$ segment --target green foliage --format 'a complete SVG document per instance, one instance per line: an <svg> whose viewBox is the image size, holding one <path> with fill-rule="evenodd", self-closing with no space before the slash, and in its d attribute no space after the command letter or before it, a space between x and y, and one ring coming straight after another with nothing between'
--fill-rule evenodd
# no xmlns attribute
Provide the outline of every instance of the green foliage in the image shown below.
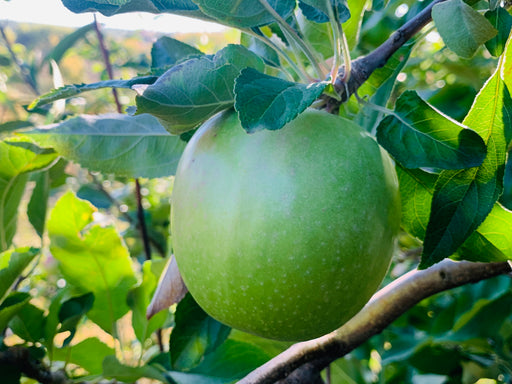
<svg viewBox="0 0 512 384"><path fill-rule="evenodd" d="M262 129L279 130L307 108L323 108L359 123L394 157L400 186L403 231L387 282L415 266L426 268L446 258L484 262L512 261L512 161L510 156L512 132L512 12L501 1L440 0L432 9L433 23L382 61L352 97L341 106L328 75L339 71L343 52L353 59L369 55L406 21L411 21L433 1L395 0L280 1L148 0L61 0L68 9L76 13L96 11L108 16L129 12L172 13L207 20L238 28L240 40L221 34L215 48L197 43L197 36L153 36L108 32L107 44L115 74L110 80L92 23L74 31L1 26L0 63L0 332L0 370L3 382L17 384L31 376L23 367L4 362L4 356L23 350L29 362L75 381L115 380L129 383L144 378L172 384L234 383L289 346L232 330L211 318L190 297L148 319L146 313L173 245L169 233L170 198L176 166L195 128L220 111L234 107L244 128L255 135ZM378 335L330 367L331 383L473 383L486 378L501 384L512 380L512 301L510 277L504 276L424 299ZM53 86L52 75L61 73L67 86ZM122 114L114 105L111 90L118 92Z"/></svg>

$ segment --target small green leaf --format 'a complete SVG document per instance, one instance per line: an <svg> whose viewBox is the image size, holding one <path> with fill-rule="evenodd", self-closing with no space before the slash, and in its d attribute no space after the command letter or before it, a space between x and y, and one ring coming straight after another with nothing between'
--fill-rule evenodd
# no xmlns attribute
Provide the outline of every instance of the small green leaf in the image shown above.
<svg viewBox="0 0 512 384"><path fill-rule="evenodd" d="M11 320L9 326L13 333L26 341L33 342L33 343L41 341L43 337L44 322L45 318L43 310L29 303L25 304Z"/></svg>
<svg viewBox="0 0 512 384"><path fill-rule="evenodd" d="M468 238L459 251L461 258L472 261L497 262L512 260L512 211L508 210L497 203L483 222L473 234Z"/></svg>
<svg viewBox="0 0 512 384"><path fill-rule="evenodd" d="M363 103L360 109L360 104L355 97L349 98L349 108L359 111L357 115L353 120L370 132L375 133L378 125L382 118L382 112L372 107L372 104L384 107L388 104L389 99L395 86L396 79L409 59L413 44L405 44L390 57L384 66L376 69L371 75L368 80L363 83L357 92L361 97L368 98L371 104Z"/></svg>
<svg viewBox="0 0 512 384"><path fill-rule="evenodd" d="M410 234L423 241L425 234L430 215L432 198L437 175L428 173L418 169L407 169L397 166L397 175L398 175L402 209L402 224L405 230Z"/></svg>
<svg viewBox="0 0 512 384"><path fill-rule="evenodd" d="M213 351L225 341L231 329L215 320L209 316L199 307L190 294L187 294L183 300L181 300L177 307L175 317L175 326L171 334L170 343L170 349L172 368L180 370L188 370L197 366L201 361L205 355Z"/></svg>
<svg viewBox="0 0 512 384"><path fill-rule="evenodd" d="M274 16L266 10L264 6L257 0L226 0L222 1L216 0L193 0L199 7L203 13L215 19L221 23L240 28L248 28L260 26L274 22L275 20ZM296 1L292 0L267 0L269 5L284 19L287 19L295 9Z"/></svg>
<svg viewBox="0 0 512 384"><path fill-rule="evenodd" d="M260 70L264 70L264 63L259 57L241 45L232 44L221 50L214 57L205 55L198 58L192 58L173 67L160 77L157 81L140 92L136 99L138 113L149 113L159 118L169 132L173 134L181 134L194 128L210 117L222 110L230 108L234 102L233 85L242 68L253 67Z"/></svg>
<svg viewBox="0 0 512 384"><path fill-rule="evenodd" d="M151 51L152 64L151 65L152 69L169 67L191 56L203 56L202 52L194 47L180 41L167 36L161 36L153 45Z"/></svg>
<svg viewBox="0 0 512 384"><path fill-rule="evenodd" d="M299 6L303 14L310 20L317 23L325 23L329 21L329 11L325 0L299 0ZM332 8L333 12L337 14L340 22L343 23L347 21L351 16L349 8L347 4L347 0L330 0L330 4Z"/></svg>
<svg viewBox="0 0 512 384"><path fill-rule="evenodd" d="M169 382L163 372L156 368L150 365L145 365L138 367L127 366L120 363L115 356L106 356L103 361L103 376L121 381L122 382L132 383L142 378L147 378L157 380L164 383L169 383Z"/></svg>
<svg viewBox="0 0 512 384"><path fill-rule="evenodd" d="M94 304L87 316L108 332L113 331L113 324L130 310L126 303L126 296L129 290L136 282L129 253L121 238L113 227L102 227L92 224L95 208L88 203L75 197L71 192L67 192L56 203L51 213L48 223L48 232L50 239L50 250L54 258L59 261L59 267L65 279L69 283L85 292L93 292L95 299Z"/></svg>
<svg viewBox="0 0 512 384"><path fill-rule="evenodd" d="M6 251L0 254L0 304L3 297L5 296L9 289L33 260L39 252L39 249L33 248L18 248L18 249Z"/></svg>
<svg viewBox="0 0 512 384"><path fill-rule="evenodd" d="M491 211L503 188L503 180L507 149L512 129L512 100L508 91L500 77L502 63L478 94L470 111L462 123L477 132L485 140L488 150L487 156L481 166L458 171L443 171L437 181L432 203L431 216L425 237L423 254L420 267L425 268L453 254L473 233L480 225Z"/></svg>
<svg viewBox="0 0 512 384"><path fill-rule="evenodd" d="M103 373L103 362L105 358L114 356L116 351L96 338L88 338L74 345L63 348L55 349L53 355L54 360L63 361L77 365L84 369L92 375L99 375Z"/></svg>
<svg viewBox="0 0 512 384"><path fill-rule="evenodd" d="M0 305L0 332L3 332L6 328L9 322L29 301L31 297L28 293L22 292L13 292L6 297Z"/></svg>
<svg viewBox="0 0 512 384"><path fill-rule="evenodd" d="M48 169L43 171L36 172L31 175L31 181L36 182L27 208L27 214L30 222L38 234L42 239L45 229L46 217L50 185L50 173Z"/></svg>
<svg viewBox="0 0 512 384"><path fill-rule="evenodd" d="M26 133L41 145L54 148L61 155L67 159L75 162L90 170L130 177L145 177L150 178L166 176L174 174L181 154L186 144L177 136L170 135L155 118L149 115L132 116L116 114L92 116L84 115L42 128L32 130Z"/></svg>
<svg viewBox="0 0 512 384"><path fill-rule="evenodd" d="M212 353L206 355L200 365L193 369L191 373L198 373L223 378L227 383L242 378L253 370L267 362L271 357L261 349L251 344L239 341L228 339Z"/></svg>
<svg viewBox="0 0 512 384"><path fill-rule="evenodd" d="M64 342L64 346L68 345L71 341L75 334L76 330L78 324L88 311L92 308L95 298L93 293L90 292L83 295L71 298L61 303L58 313L58 318L61 325L58 332L70 331L70 335Z"/></svg>
<svg viewBox="0 0 512 384"><path fill-rule="evenodd" d="M321 95L327 84L325 81L308 85L297 83L266 75L249 67L242 71L235 84L235 92L236 96L235 107L239 115L242 125L247 132L252 133L264 129L275 130L280 129L288 122L292 120L309 106Z"/></svg>
<svg viewBox="0 0 512 384"><path fill-rule="evenodd" d="M128 80L107 80L89 84L74 84L55 89L45 94L40 96L31 103L28 107L29 111L54 102L58 100L70 98L85 92L106 88L113 88L130 89L134 86L139 85L147 85L152 84L157 80L157 76L145 76L143 77L138 77Z"/></svg>
<svg viewBox="0 0 512 384"><path fill-rule="evenodd" d="M484 142L478 134L444 115L422 100L415 91L405 91L397 101L394 113L381 121L377 131L377 138L380 144L405 168L420 168L425 167L445 169L460 169L478 166L482 163L486 155L486 147Z"/></svg>
<svg viewBox="0 0 512 384"><path fill-rule="evenodd" d="M495 36L498 32L486 18L462 0L448 0L434 5L432 12L432 16L438 31L447 47L461 57L468 58L472 57L481 45Z"/></svg>
<svg viewBox="0 0 512 384"><path fill-rule="evenodd" d="M43 60L42 63L47 63L53 60L58 63L69 49L70 49L79 41L85 38L85 37L89 31L94 30L95 24L91 23L75 30L60 40L58 44L49 52Z"/></svg>
<svg viewBox="0 0 512 384"><path fill-rule="evenodd" d="M485 45L491 55L496 57L500 56L503 52L509 35L512 27L512 15L504 9L499 7L494 10L486 12L485 15L486 19L491 23L498 32L498 34L493 38L487 41Z"/></svg>
<svg viewBox="0 0 512 384"><path fill-rule="evenodd" d="M146 311L150 303L158 282L158 280L168 260L162 259L160 260L146 261L143 265L143 279L140 285L134 288L128 293L127 302L132 311L132 323L137 339L143 344L151 335L154 331L163 326L170 312L166 311L162 311L152 316L149 321L146 316ZM159 273L155 274L156 270Z"/></svg>
<svg viewBox="0 0 512 384"><path fill-rule="evenodd" d="M346 36L349 46L351 50L356 47L356 46L359 41L359 37L364 14L367 7L368 1L354 0L348 0L348 6L350 10L351 14L350 18L347 22L343 24L343 30Z"/></svg>

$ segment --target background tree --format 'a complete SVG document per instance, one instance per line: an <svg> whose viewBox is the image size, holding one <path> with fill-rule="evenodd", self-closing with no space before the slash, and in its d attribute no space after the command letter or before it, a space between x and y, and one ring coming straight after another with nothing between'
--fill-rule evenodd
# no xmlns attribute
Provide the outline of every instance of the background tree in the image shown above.
<svg viewBox="0 0 512 384"><path fill-rule="evenodd" d="M508 156L512 122L512 54L509 37L512 23L508 2L448 0L420 1L206 1L62 1L73 12L99 12L106 15L137 11L180 14L214 21L238 29L239 35L210 48L164 36L149 44L146 54L129 50L125 36L114 41L95 22L68 35L39 58L34 44L25 35L2 26L0 54L0 135L0 330L0 372L8 384L30 379L45 383L108 380L131 382L144 378L173 383L375 382L452 383L512 382L512 299L509 276L512 253L512 170ZM352 119L373 135L395 160L402 199L402 229L396 254L382 288L359 314L332 334L294 345L267 340L228 328L206 315L188 294L176 305L183 292L168 291L169 279L162 280L150 321L145 314L173 248L168 239L169 200L173 175L185 145L200 124L218 112L234 106L245 130L279 129L310 106ZM97 80L75 78L63 72L63 60L85 56L88 70L101 67ZM260 103L246 103L250 91L265 96ZM274 108L287 100L286 112ZM26 236L28 220L33 236Z"/></svg>

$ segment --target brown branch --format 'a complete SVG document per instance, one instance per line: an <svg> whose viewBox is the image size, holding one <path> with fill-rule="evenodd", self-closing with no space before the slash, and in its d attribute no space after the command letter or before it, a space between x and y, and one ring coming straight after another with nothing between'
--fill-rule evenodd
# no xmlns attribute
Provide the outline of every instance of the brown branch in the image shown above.
<svg viewBox="0 0 512 384"><path fill-rule="evenodd" d="M99 44L107 72L109 79L111 80L114 78L112 65L111 65L109 52L104 41L103 34L97 21L96 15L94 15L94 25ZM112 88L112 92L115 102L118 113L122 113L122 106L119 99L118 93L116 88Z"/></svg>
<svg viewBox="0 0 512 384"><path fill-rule="evenodd" d="M32 357L28 348L20 346L13 346L15 347L10 347L3 351L0 351L0 365L12 367L27 377L35 380L43 384L62 384L71 383L72 381L68 379L63 371L52 371L41 362Z"/></svg>
<svg viewBox="0 0 512 384"><path fill-rule="evenodd" d="M384 66L391 56L425 26L433 19L431 15L433 6L447 0L435 0L414 17L407 22L390 36L386 41L366 56L360 57L356 59L352 62L352 68L347 82L344 81L345 78L344 67L340 69L334 86L342 101L332 101L329 109L333 110L339 107L340 104L348 100L351 95L355 93L360 86L365 82L376 69Z"/></svg>
<svg viewBox="0 0 512 384"><path fill-rule="evenodd" d="M414 270L399 278L376 293L365 307L349 321L340 328L322 337L308 341L295 344L287 350L257 369L241 380L238 384L258 384L287 383L287 381L279 381L291 376L295 378L304 372L308 374L314 367L317 372L328 366L332 362L348 353L363 343L371 337L381 332L396 319L420 301L437 293L456 287L512 272L511 266L508 262L498 263L488 263L456 262L446 259L426 270Z"/></svg>

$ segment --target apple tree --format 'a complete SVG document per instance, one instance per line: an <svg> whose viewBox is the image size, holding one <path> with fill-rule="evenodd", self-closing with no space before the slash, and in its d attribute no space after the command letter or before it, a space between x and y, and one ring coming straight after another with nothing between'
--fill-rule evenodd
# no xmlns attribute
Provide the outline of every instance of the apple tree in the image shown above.
<svg viewBox="0 0 512 384"><path fill-rule="evenodd" d="M174 0L61 0L74 13L95 12L108 16L130 12L171 13L222 24L237 31L236 38L209 52L168 35L155 39L145 61L127 57L122 42L113 49L97 22L69 34L35 65L24 62L2 27L1 70L19 78L36 94L19 117L0 122L0 359L0 370L7 383L38 381L44 383L153 380L171 384L204 383L512 383L512 211L512 162L508 156L512 134L512 5L507 1L485 0L254 0L250 1ZM89 42L94 31L96 42L91 53L105 68L102 79L64 85L59 79L59 61L81 41ZM20 246L22 218L29 221L37 246ZM50 65L55 87L38 83L38 71ZM85 96L102 101L77 111L76 102ZM7 110L17 104L2 93ZM112 91L111 102L106 101L105 90Z"/></svg>

